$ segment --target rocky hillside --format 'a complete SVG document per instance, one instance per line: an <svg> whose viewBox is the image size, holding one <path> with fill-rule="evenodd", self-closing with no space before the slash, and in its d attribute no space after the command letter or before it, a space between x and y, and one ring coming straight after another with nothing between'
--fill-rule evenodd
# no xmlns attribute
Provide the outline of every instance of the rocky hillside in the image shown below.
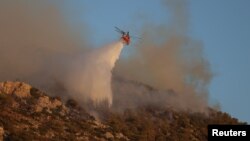
<svg viewBox="0 0 250 141"><path fill-rule="evenodd" d="M162 108L150 106L139 107L135 109L128 109L118 113L110 111L109 109L98 110L99 114L103 116L98 120L92 116L74 100L68 100L64 102L58 97L50 97L43 92L27 84L20 82L2 82L0 85L0 140L15 141L51 140L60 141L64 140L71 141L104 141L108 140L121 141L161 141L170 140L168 141L185 140L200 141L207 140L207 124L245 124L238 121L238 120L229 116L228 114L210 109L208 115L199 113L177 112L170 108Z"/></svg>

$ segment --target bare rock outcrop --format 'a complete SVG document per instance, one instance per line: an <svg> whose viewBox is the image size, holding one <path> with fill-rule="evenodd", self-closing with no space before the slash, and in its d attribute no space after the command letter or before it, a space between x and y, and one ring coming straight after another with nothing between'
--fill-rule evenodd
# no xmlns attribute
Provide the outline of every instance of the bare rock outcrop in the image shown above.
<svg viewBox="0 0 250 141"><path fill-rule="evenodd" d="M1 82L0 85L0 93L8 94L12 94L20 98L29 97L31 96L30 91L32 87L31 86L27 84L22 82L17 82L7 81L5 82Z"/></svg>
<svg viewBox="0 0 250 141"><path fill-rule="evenodd" d="M44 108L47 108L49 112L51 109L54 109L60 106L62 106L62 102L57 99L55 99L51 100L48 96L43 96L39 97L39 98L35 107L35 111L37 112L41 112Z"/></svg>

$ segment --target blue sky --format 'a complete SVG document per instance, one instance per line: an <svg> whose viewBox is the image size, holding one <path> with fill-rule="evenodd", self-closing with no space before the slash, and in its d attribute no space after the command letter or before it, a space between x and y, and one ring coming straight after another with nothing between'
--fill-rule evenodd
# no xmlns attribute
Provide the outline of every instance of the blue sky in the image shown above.
<svg viewBox="0 0 250 141"><path fill-rule="evenodd" d="M197 38L202 40L204 45L204 52L211 64L215 75L210 87L210 94L211 98L217 101L221 104L222 110L228 112L235 117L250 123L250 113L248 109L250 106L250 68L250 55L249 57L250 49L250 1L246 0L222 0L218 1L214 0L207 1L204 0L200 1L191 1L191 25L192 35Z"/></svg>
<svg viewBox="0 0 250 141"><path fill-rule="evenodd" d="M248 109L250 106L250 62L250 7L250 0L245 0L189 0L189 34L196 39L201 40L204 46L204 54L211 64L212 69L215 75L209 88L211 101L219 102L222 110L229 113L234 117L238 118L242 121L246 121L250 124L250 113ZM158 0L144 1L146 0L108 0L104 1L96 0L75 0L69 1L65 0L61 8L63 9L65 17L67 18L70 25L79 27L84 26L89 34L88 38L94 46L98 46L116 39L120 36L114 32L114 26L118 26L124 29L130 30L132 34L137 35L140 30L142 23L146 23L148 21L152 21L156 24L160 24L168 21L169 16L167 12L166 7L162 6L162 1Z"/></svg>

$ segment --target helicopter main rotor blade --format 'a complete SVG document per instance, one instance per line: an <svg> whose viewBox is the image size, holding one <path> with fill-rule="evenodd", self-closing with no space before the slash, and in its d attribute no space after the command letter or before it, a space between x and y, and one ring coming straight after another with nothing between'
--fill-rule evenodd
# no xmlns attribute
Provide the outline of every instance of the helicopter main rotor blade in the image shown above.
<svg viewBox="0 0 250 141"><path fill-rule="evenodd" d="M117 27L115 27L117 32L122 33L120 34L125 34L125 32Z"/></svg>

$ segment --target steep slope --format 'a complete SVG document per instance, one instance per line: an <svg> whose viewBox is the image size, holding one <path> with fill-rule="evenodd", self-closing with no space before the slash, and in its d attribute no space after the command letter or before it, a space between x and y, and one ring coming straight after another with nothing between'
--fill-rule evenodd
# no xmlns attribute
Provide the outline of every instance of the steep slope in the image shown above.
<svg viewBox="0 0 250 141"><path fill-rule="evenodd" d="M113 137L112 133L109 133L113 130L110 126L102 124L96 120L90 115L73 100L68 100L64 105L60 99L61 98L53 98L48 96L44 93L38 89L34 88L27 84L19 82L5 82L0 84L0 130L2 130L1 135L4 140L71 140L107 140L110 136ZM120 138L125 138L121 133L116 133L120 135Z"/></svg>
<svg viewBox="0 0 250 141"><path fill-rule="evenodd" d="M171 108L152 106L141 106L131 109L125 109L124 111L116 112L107 108L97 108L96 111L99 116L98 120L90 114L74 100L68 100L64 102L58 97L50 97L42 91L22 82L2 82L0 85L0 140L52 140L71 140L96 141L115 140L120 140L124 141L129 140L139 140L143 141L148 140L150 141L155 140L159 141L168 140L198 140L207 140L207 125L215 123L218 124L245 124L240 122L236 119L231 117L226 113L221 112L210 109L208 114L197 113L184 111L177 111Z"/></svg>

